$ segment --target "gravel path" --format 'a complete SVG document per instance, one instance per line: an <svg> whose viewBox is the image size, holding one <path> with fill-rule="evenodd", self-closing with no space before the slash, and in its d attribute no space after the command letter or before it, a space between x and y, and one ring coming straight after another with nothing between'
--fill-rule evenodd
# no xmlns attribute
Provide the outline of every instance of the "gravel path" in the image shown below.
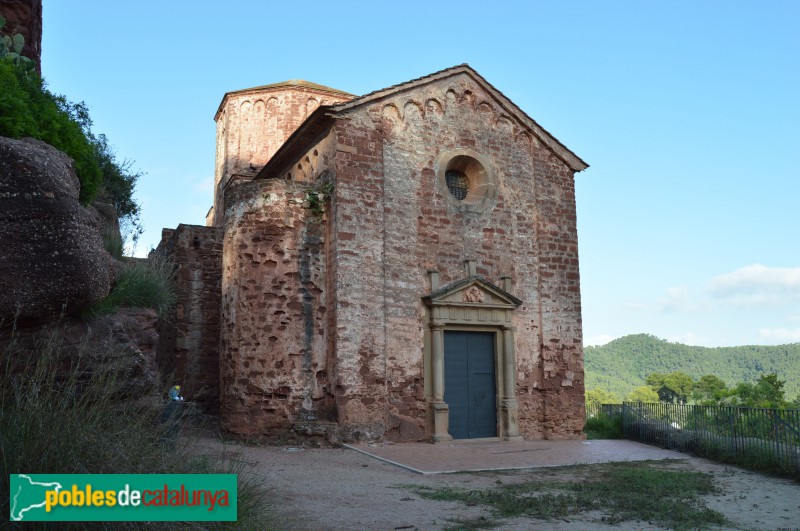
<svg viewBox="0 0 800 531"><path fill-rule="evenodd" d="M246 446L202 439L199 443L203 450L213 453L224 452L245 463L248 471L266 478L273 488L271 498L286 530L437 530L454 525L452 519L483 517L491 520L491 513L484 507L468 507L461 503L424 500L402 485L484 488L495 486L498 480L508 483L543 474L553 478L570 474L568 470L556 468L496 472L420 475L348 449L298 449L270 446ZM687 458L672 465L689 470L708 472L714 475L722 493L706 499L708 507L724 514L734 525L731 529L754 530L800 530L800 483L770 477L697 458ZM662 529L643 522L603 525L600 513L585 513L565 520L546 521L523 518L502 520L497 529L528 529L580 530L609 529Z"/></svg>

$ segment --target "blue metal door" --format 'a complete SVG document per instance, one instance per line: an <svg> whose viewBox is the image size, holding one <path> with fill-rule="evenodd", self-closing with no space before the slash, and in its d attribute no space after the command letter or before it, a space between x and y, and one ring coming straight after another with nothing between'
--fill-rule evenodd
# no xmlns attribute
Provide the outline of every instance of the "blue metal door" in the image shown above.
<svg viewBox="0 0 800 531"><path fill-rule="evenodd" d="M444 361L445 391L444 399L449 407L449 433L454 439L493 437L497 434L495 370L494 353L494 334L481 332L451 332L445 331Z"/></svg>

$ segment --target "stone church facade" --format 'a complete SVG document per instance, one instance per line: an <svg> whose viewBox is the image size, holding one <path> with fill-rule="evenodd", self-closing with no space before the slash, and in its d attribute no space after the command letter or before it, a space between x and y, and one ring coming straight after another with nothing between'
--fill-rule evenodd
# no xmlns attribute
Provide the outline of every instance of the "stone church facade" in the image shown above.
<svg viewBox="0 0 800 531"><path fill-rule="evenodd" d="M214 202L205 227L186 225L165 232L159 249L176 262L180 299L173 319L164 327L159 362L182 383L186 395L219 412L222 429L247 437L291 432L340 440L448 441L452 438L552 439L581 437L584 417L583 358L574 175L588 166L466 64L359 97L300 80L226 93L217 113L217 153Z"/></svg>

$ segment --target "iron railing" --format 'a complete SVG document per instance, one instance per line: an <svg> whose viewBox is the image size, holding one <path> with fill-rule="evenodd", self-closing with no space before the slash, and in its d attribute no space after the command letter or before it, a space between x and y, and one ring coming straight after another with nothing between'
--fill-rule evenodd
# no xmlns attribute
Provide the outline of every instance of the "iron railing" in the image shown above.
<svg viewBox="0 0 800 531"><path fill-rule="evenodd" d="M601 414L609 416L621 415L623 411L623 404L608 404L586 403L586 418L592 418Z"/></svg>

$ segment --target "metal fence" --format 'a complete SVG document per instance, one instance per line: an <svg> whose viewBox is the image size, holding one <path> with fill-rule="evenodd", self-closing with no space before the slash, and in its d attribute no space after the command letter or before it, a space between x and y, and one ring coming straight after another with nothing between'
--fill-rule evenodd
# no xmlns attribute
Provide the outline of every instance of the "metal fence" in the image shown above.
<svg viewBox="0 0 800 531"><path fill-rule="evenodd" d="M641 403L625 402L622 407L623 425L623 434L625 438L674 450L693 453L700 456L736 463L754 468L775 469L794 475L800 474L800 410L765 409L757 408Z"/></svg>
<svg viewBox="0 0 800 531"><path fill-rule="evenodd" d="M592 418L601 414L609 416L621 415L623 411L623 404L608 404L586 403L586 418Z"/></svg>

